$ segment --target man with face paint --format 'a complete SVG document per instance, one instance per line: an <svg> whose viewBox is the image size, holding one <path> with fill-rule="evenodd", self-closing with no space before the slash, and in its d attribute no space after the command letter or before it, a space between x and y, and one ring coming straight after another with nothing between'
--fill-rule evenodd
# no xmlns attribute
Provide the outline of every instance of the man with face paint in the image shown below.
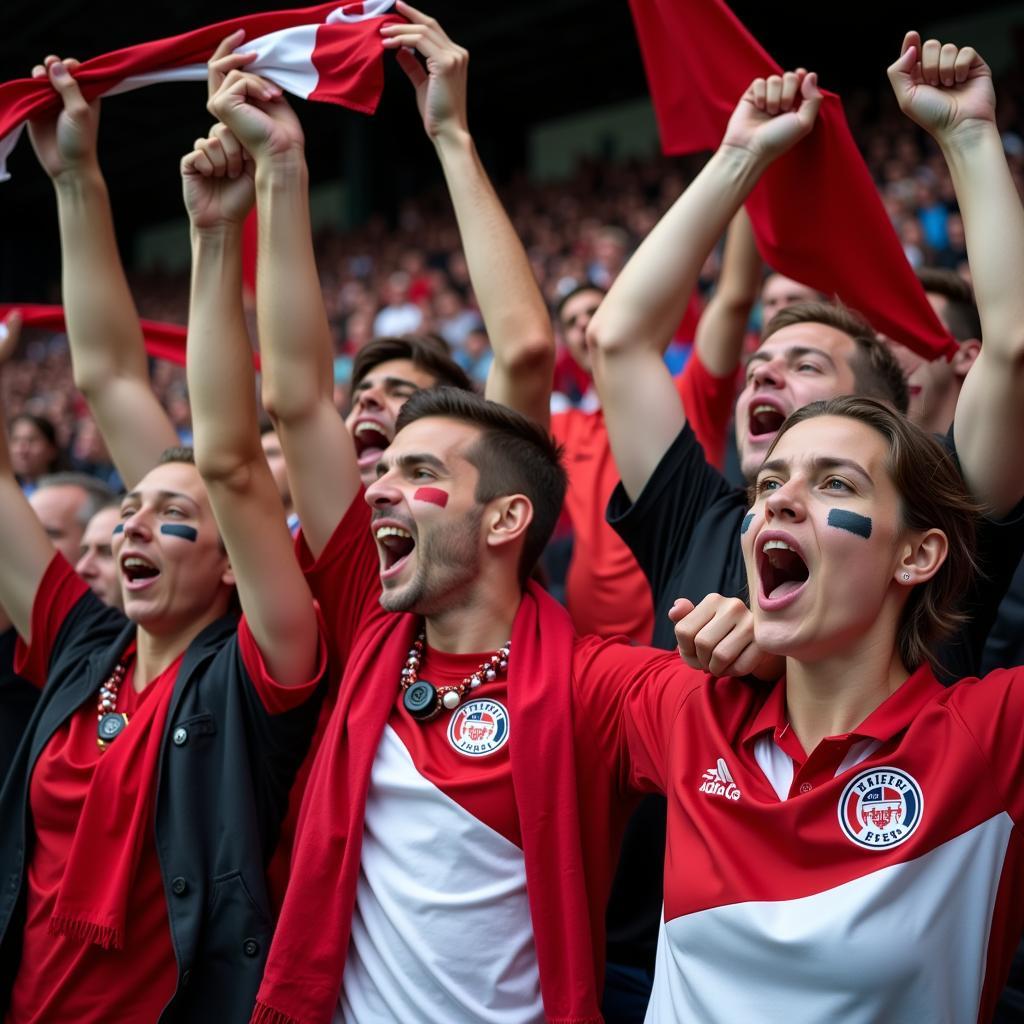
<svg viewBox="0 0 1024 1024"><path fill-rule="evenodd" d="M313 731L326 656L313 601L294 557L278 493L260 446L250 352L241 304L241 221L252 202L252 178L221 182L193 176L192 167L207 159L202 146L182 162L194 253L189 375L197 449L171 449L124 496L112 541L124 597L124 612L104 607L54 547L20 494L4 444L0 444L0 597L20 634L16 667L40 688L40 704L0 793L0 867L11 896L0 905L0 1008L10 1022L118 1020L146 1024L164 1016L208 1022L245 1019L250 1011L272 929L264 874L291 783ZM64 96L67 112L81 116L89 109L65 66L51 57L40 70Z"/></svg>
<svg viewBox="0 0 1024 1024"><path fill-rule="evenodd" d="M567 613L527 580L559 513L566 480L554 445L544 429L507 409L453 388L421 389L403 406L396 435L377 461L376 479L362 496L354 445L336 418L327 417L329 377L331 343L313 256L301 130L277 89L252 74L230 72L209 107L230 128L255 161L258 212L269 258L260 262L257 292L266 407L279 423L301 521L300 558L327 619L335 663L344 666L335 703L306 788L291 864L292 873L254 1019L264 1021L344 1020L352 1024L399 1020L535 1024L546 1018L597 1024L603 954L602 929L612 856L630 800L601 740L620 721L602 687L637 682L650 664L678 672L676 656L631 647L623 641L575 640ZM381 32L415 85L424 110L436 110L447 94L445 76L464 59L432 19L401 3L407 23ZM321 443L288 447L302 410ZM468 146L459 129L438 146Z"/></svg>

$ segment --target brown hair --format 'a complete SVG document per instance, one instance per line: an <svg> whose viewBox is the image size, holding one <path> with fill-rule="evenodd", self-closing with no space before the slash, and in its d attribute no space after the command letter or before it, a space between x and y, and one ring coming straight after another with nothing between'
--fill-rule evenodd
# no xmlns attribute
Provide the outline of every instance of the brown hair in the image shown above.
<svg viewBox="0 0 1024 1024"><path fill-rule="evenodd" d="M793 412L781 426L767 453L768 459L782 436L796 424L820 416L841 416L864 423L884 437L888 445L887 470L900 496L902 524L906 530L941 529L949 544L946 559L931 579L914 587L903 609L897 632L898 649L904 666L911 671L927 660L933 667L940 668L934 648L967 618L959 604L966 584L978 571L975 553L976 521L983 509L968 493L961 475L947 451L928 433L878 400L856 396L845 396L825 401L815 401Z"/></svg>
<svg viewBox="0 0 1024 1024"><path fill-rule="evenodd" d="M352 372L352 385L354 389L369 372L382 363L396 359L407 359L420 370L433 376L436 384L470 391L473 387L465 371L455 362L445 341L437 335L426 333L400 336L375 338L358 351L353 361Z"/></svg>
<svg viewBox="0 0 1024 1024"><path fill-rule="evenodd" d="M940 319L957 341L981 340L982 332L979 314L971 287L956 271L940 268L921 268L916 272L925 292L941 296L947 300Z"/></svg>
<svg viewBox="0 0 1024 1024"><path fill-rule="evenodd" d="M886 343L879 338L870 324L862 315L838 302L808 301L793 304L778 312L764 328L762 342L784 327L802 323L816 323L831 327L849 336L856 346L856 352L850 363L858 394L884 401L900 412L906 413L909 403L909 394L904 373Z"/></svg>
<svg viewBox="0 0 1024 1024"><path fill-rule="evenodd" d="M418 419L444 416L479 428L481 435L465 456L477 468L479 475L475 496L477 502L483 504L497 497L523 493L533 505L533 518L527 530L519 567L520 584L525 584L549 539L559 518L567 486L567 478L561 457L561 449L543 429L513 410L469 392L447 387L417 391L402 407L396 423L396 433Z"/></svg>
<svg viewBox="0 0 1024 1024"><path fill-rule="evenodd" d="M166 449L160 454L157 465L162 465L170 463L183 463L195 466L195 456L194 449L190 446L174 446Z"/></svg>

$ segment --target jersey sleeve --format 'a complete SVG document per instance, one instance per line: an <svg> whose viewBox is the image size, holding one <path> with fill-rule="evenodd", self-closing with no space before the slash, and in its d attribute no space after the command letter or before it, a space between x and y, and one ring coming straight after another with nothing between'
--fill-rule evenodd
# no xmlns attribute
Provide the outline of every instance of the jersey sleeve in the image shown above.
<svg viewBox="0 0 1024 1024"><path fill-rule="evenodd" d="M665 767L673 722L687 695L705 682L706 676L687 667L677 653L630 645L622 638L604 641L588 637L578 648L574 679L578 709L588 724L593 739L615 766L621 789L626 792L664 792L666 788Z"/></svg>
<svg viewBox="0 0 1024 1024"><path fill-rule="evenodd" d="M677 391L682 401L687 420L704 452L707 462L720 471L724 464L726 444L735 404L736 386L736 374L718 377L710 373L700 359L698 352L694 348L683 370L675 379Z"/></svg>
<svg viewBox="0 0 1024 1024"><path fill-rule="evenodd" d="M654 595L663 595L682 553L688 549L696 523L713 503L735 490L708 462L691 426L686 423L663 457L636 501L632 505L620 481L612 493L607 510L607 520L629 547L648 580Z"/></svg>
<svg viewBox="0 0 1024 1024"><path fill-rule="evenodd" d="M35 596L31 615L30 642L26 644L19 636L15 653L14 671L41 689L45 684L48 675L51 656L62 628L78 605L90 592L88 587L59 552L55 552L41 580Z"/></svg>
<svg viewBox="0 0 1024 1024"><path fill-rule="evenodd" d="M317 634L317 655L314 671L307 681L297 686L283 686L273 678L268 669L262 654L244 616L240 620L238 628L238 643L244 669L266 712L271 715L282 714L302 705L313 696L327 669L327 655L322 617L318 607L317 612L318 629Z"/></svg>
<svg viewBox="0 0 1024 1024"><path fill-rule="evenodd" d="M314 597L320 606L329 656L335 668L343 667L354 640L372 617L381 612L380 606L379 560L370 530L371 515L361 489L319 557L314 559L301 532L296 540L297 557Z"/></svg>
<svg viewBox="0 0 1024 1024"><path fill-rule="evenodd" d="M993 671L981 679L969 679L958 684L950 694L949 707L957 715L989 762L993 784L1002 795L1006 808L1015 822L1019 823L1024 815L1024 668Z"/></svg>

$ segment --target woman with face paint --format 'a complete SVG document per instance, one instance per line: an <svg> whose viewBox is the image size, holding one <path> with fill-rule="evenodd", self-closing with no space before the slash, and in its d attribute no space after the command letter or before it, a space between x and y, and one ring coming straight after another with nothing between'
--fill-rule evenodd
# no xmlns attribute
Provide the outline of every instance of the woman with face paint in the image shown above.
<svg viewBox="0 0 1024 1024"><path fill-rule="evenodd" d="M1023 924L1018 890L1023 854L1017 828L1024 814L1024 670L1003 671L943 688L933 675L932 653L957 622L956 600L974 569L974 528L978 510L943 447L904 417L872 399L846 397L807 405L785 421L757 476L740 540L748 572L750 607L712 595L696 607L679 601L673 613L683 658L695 668L737 675L776 657L782 678L768 688L698 673L640 688L626 702L625 742L634 783L666 791L668 828L663 917L649 1021L901 1022L990 1020Z"/></svg>
<svg viewBox="0 0 1024 1024"><path fill-rule="evenodd" d="M0 600L20 633L16 669L41 688L39 703L0 794L0 1013L10 1024L51 1021L245 1021L250 1014L273 927L264 871L286 808L288 791L314 729L325 654L312 597L295 561L280 499L260 444L249 349L241 303L240 223L254 199L251 172L230 140L213 134L182 162L186 202L192 223L194 270L188 365L196 449L171 449L124 497L112 540L125 611L105 607L51 545L15 480L6 443L0 443ZM65 94L65 113L81 113L85 102L66 72L57 75L50 60L46 71ZM194 165L217 160L220 174L202 179Z"/></svg>

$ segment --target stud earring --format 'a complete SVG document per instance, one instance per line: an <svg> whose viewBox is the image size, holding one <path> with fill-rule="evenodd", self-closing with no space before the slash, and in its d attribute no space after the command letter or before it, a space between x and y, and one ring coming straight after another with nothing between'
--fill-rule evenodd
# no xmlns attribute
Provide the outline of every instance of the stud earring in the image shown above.
<svg viewBox="0 0 1024 1024"><path fill-rule="evenodd" d="M911 574L906 571L902 573L902 578L904 582L909 582L911 578Z"/></svg>

